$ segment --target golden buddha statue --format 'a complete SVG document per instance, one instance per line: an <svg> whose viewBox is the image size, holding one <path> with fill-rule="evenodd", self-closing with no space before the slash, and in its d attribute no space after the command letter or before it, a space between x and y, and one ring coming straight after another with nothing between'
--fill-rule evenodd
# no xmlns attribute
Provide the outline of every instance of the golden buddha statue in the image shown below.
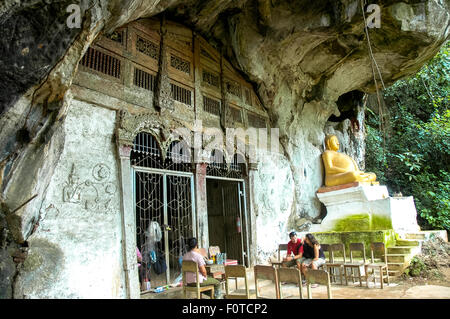
<svg viewBox="0 0 450 319"><path fill-rule="evenodd" d="M367 173L360 171L355 161L349 156L345 154L337 152L339 149L339 143L338 138L334 135L328 135L325 140L326 149L322 155L322 159L325 167L325 186L333 186L356 182L366 182L374 184L379 184L376 182L376 175L373 173Z"/></svg>

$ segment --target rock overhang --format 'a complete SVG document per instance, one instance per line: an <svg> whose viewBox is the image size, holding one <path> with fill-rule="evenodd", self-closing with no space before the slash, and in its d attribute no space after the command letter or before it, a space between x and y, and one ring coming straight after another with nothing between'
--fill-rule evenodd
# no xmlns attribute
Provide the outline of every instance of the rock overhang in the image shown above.
<svg viewBox="0 0 450 319"><path fill-rule="evenodd" d="M328 1L271 1L263 0L219 1L175 0L138 2L134 1L107 1L97 0L88 7L80 2L84 22L83 29L88 30L89 37L83 38L77 30L64 28L64 21L69 15L64 9L73 1L62 1L41 6L26 4L15 4L8 0L0 11L4 29L11 35L2 41L25 35L15 30L9 30L9 24L32 11L35 17L28 22L17 22L20 30L37 29L40 21L43 29L27 34L27 46L18 51L22 39L17 39L16 46L6 45L5 54L16 54L16 59L26 68L34 67L39 71L27 79L11 66L4 65L8 82L21 84L15 95L22 95L30 86L38 84L67 52L68 47L76 45L78 41L91 41L101 32L109 32L134 20L153 16L163 13L167 16L191 27L222 50L225 56L258 87L265 104L271 108L274 101L270 99L282 81L290 82L299 89L299 97L311 91L320 81L325 88L317 99L327 99L334 102L341 95L356 89L368 92L375 91L360 1L356 0ZM379 1L381 27L369 30L375 57L387 85L416 71L436 53L442 43L449 37L449 1L424 0L407 3L399 1ZM36 59L34 44L39 45L42 55L49 59ZM56 30L57 41L44 33L52 28ZM72 77L73 69L58 76ZM57 24L43 17L51 13ZM79 59L86 46L76 53Z"/></svg>
<svg viewBox="0 0 450 319"><path fill-rule="evenodd" d="M160 15L187 25L207 39L253 83L271 120L271 126L280 128L280 142L291 169L295 190L293 210L299 210L302 203L314 197L315 187L320 187L320 163L318 159L325 124L333 114L338 118L346 107L338 102L350 92L374 92L371 60L367 44L360 1L286 1L249 0L245 1L200 1L194 0L136 1L98 0L92 2L90 7L82 7L82 28L66 30L65 21L69 14L65 9L73 1L61 1L40 6L38 1L18 4L7 0L0 9L0 21L4 35L2 39L4 53L1 63L2 112L10 107L28 91L33 104L41 104L44 115L52 100L61 99L72 83L78 63L89 46L99 34L110 33L117 28L138 19ZM380 1L382 27L369 30L373 53L386 85L417 70L436 53L442 43L448 38L450 1L420 0L407 3L399 1ZM295 167L313 167L307 178ZM14 179L6 178L1 180L3 192ZM27 78L20 70L40 70ZM18 169L10 163L6 167L13 172ZM15 145L11 149L19 149L27 145ZM4 160L12 152L7 152L0 159ZM33 19L24 19L34 12ZM64 103L55 103L57 110ZM18 86L7 86L16 81ZM38 131L38 127L26 131ZM49 18L51 11L56 17Z"/></svg>

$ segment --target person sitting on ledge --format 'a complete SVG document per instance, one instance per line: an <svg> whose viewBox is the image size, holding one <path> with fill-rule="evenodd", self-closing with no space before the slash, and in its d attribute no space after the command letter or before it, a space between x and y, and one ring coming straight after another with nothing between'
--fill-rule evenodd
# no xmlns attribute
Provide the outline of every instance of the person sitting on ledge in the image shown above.
<svg viewBox="0 0 450 319"><path fill-rule="evenodd" d="M376 181L376 175L373 173L367 173L360 171L355 161L349 156L345 154L337 152L339 149L339 142L336 135L327 135L325 141L326 149L322 155L322 158L325 169L325 186L335 186L355 182L370 182L373 184L378 184Z"/></svg>

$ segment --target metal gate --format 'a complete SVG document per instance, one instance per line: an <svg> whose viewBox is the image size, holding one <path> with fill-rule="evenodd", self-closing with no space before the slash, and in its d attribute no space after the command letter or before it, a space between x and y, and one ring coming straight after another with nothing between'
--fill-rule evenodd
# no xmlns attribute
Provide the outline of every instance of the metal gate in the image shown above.
<svg viewBox="0 0 450 319"><path fill-rule="evenodd" d="M241 182L227 182L222 189L222 194L224 206L224 216L225 226L227 230L225 234L226 236L226 251L231 258L239 260L239 264L244 264L244 238L242 230L242 223L243 217L241 203L240 188Z"/></svg>
<svg viewBox="0 0 450 319"><path fill-rule="evenodd" d="M143 257L143 267L145 267L145 277L151 281L152 286L172 283L181 272L180 258L184 252L184 239L195 236L195 225L193 189L193 174L177 174L134 167L135 202L137 225L137 243ZM158 274L152 266L158 258L164 258L167 268L163 274Z"/></svg>
<svg viewBox="0 0 450 319"><path fill-rule="evenodd" d="M227 258L233 259L237 259L240 264L249 266L250 263L248 251L249 247L248 228L249 230L246 202L244 177L246 170L246 165L242 158L240 159L237 154L233 157L233 161L228 166L225 161L221 152L215 149L211 155L211 163L207 168L207 194L209 239L210 245L218 245L222 252L227 252Z"/></svg>
<svg viewBox="0 0 450 319"><path fill-rule="evenodd" d="M146 133L140 133L136 138L131 158L133 171L134 199L135 203L137 244L143 258L140 268L140 281L142 282L148 279L153 287L170 284L181 274L181 258L185 251L184 244L186 238L196 236L196 229L193 174L191 172L175 171L170 169L187 168L191 165L183 165L171 161L170 157L162 156L159 148L153 137ZM168 156L173 152L172 143L167 152ZM148 167L142 167L143 162ZM165 265L166 269L160 267Z"/></svg>

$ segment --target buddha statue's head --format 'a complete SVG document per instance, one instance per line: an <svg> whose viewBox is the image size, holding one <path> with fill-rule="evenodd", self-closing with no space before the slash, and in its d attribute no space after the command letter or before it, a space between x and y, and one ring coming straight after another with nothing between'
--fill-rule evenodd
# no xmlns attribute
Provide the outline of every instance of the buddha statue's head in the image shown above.
<svg viewBox="0 0 450 319"><path fill-rule="evenodd" d="M326 147L327 150L336 151L338 151L340 146L339 141L336 135L327 135L325 139L325 143Z"/></svg>

